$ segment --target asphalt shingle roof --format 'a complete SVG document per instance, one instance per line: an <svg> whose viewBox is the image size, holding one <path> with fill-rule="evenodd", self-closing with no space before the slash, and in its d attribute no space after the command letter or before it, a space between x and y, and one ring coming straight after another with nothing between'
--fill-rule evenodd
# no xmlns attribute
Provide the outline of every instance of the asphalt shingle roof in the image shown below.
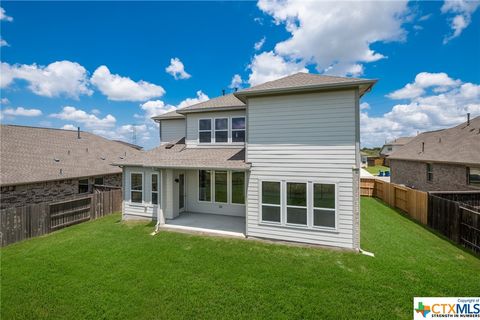
<svg viewBox="0 0 480 320"><path fill-rule="evenodd" d="M417 136L394 152L388 157L392 159L410 160L428 162L439 162L480 165L480 116L471 120L469 125L465 122L457 126L447 129L422 133ZM422 153L422 142L423 144L424 151Z"/></svg>
<svg viewBox="0 0 480 320"><path fill-rule="evenodd" d="M87 132L81 132L81 139L77 139L77 131L9 125L0 125L0 185L11 185L91 176L120 173L121 169L110 164L121 157L128 158L136 154L140 154L140 151L121 142L112 141Z"/></svg>
<svg viewBox="0 0 480 320"><path fill-rule="evenodd" d="M188 168L211 169L223 169L244 170L250 167L245 161L245 148L186 148L183 137L180 141L175 144L165 144L153 149L123 160L119 160L114 163L117 165L140 166L151 167L174 168Z"/></svg>
<svg viewBox="0 0 480 320"><path fill-rule="evenodd" d="M177 119L183 119L186 117L183 115L178 113L177 110L175 110L156 116L152 117L153 120L160 120Z"/></svg>
<svg viewBox="0 0 480 320"><path fill-rule="evenodd" d="M400 146L404 145L409 142L413 139L415 138L413 137L400 137L386 143L385 145L392 145L390 146L396 145Z"/></svg>
<svg viewBox="0 0 480 320"><path fill-rule="evenodd" d="M202 110L215 109L230 108L228 109L237 108L244 108L246 107L245 103L244 103L232 94L227 94L196 104L177 110L177 111L181 113L186 112L200 111Z"/></svg>

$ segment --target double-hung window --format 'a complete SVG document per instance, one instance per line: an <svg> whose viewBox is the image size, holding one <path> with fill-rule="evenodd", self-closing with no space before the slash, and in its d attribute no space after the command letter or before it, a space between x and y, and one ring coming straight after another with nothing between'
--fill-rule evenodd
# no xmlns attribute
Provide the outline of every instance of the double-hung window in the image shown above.
<svg viewBox="0 0 480 320"><path fill-rule="evenodd" d="M80 194L84 193L88 193L90 189L89 188L89 180L87 179L82 179L78 181L78 193Z"/></svg>
<svg viewBox="0 0 480 320"><path fill-rule="evenodd" d="M262 202L261 204L262 212L262 221L267 222L272 222L281 223L281 182L263 181L261 186L262 190L262 194L261 198Z"/></svg>
<svg viewBox="0 0 480 320"><path fill-rule="evenodd" d="M286 204L287 212L287 223L290 224L307 225L307 183L299 183L287 182L286 186L287 198L287 206Z"/></svg>
<svg viewBox="0 0 480 320"><path fill-rule="evenodd" d="M212 120L210 119L200 119L199 122L199 142L202 143L211 143L212 141Z"/></svg>
<svg viewBox="0 0 480 320"><path fill-rule="evenodd" d="M433 165L431 163L427 163L426 166L426 173L427 181L431 182L433 179Z"/></svg>
<svg viewBox="0 0 480 320"><path fill-rule="evenodd" d="M467 168L467 174L468 184L474 186L480 187L480 167L478 168Z"/></svg>
<svg viewBox="0 0 480 320"><path fill-rule="evenodd" d="M336 228L336 220L335 216L336 208L335 184L319 184L313 183L313 225L317 227L323 227Z"/></svg>
<svg viewBox="0 0 480 320"><path fill-rule="evenodd" d="M199 173L199 201L203 201L210 202L211 200L211 171L207 170L200 170Z"/></svg>
<svg viewBox="0 0 480 320"><path fill-rule="evenodd" d="M227 203L228 201L228 185L227 183L228 175L227 171L215 171L214 175L215 179L214 189L215 191L215 202L222 203Z"/></svg>
<svg viewBox="0 0 480 320"><path fill-rule="evenodd" d="M245 142L245 134L246 126L245 117L232 117L231 119L232 141L233 143L237 142Z"/></svg>
<svg viewBox="0 0 480 320"><path fill-rule="evenodd" d="M158 184L159 186L158 179L158 174L152 174L151 177L151 200L152 204L158 205Z"/></svg>
<svg viewBox="0 0 480 320"><path fill-rule="evenodd" d="M140 203L142 203L143 199L143 175L140 173L131 173L131 202Z"/></svg>
<svg viewBox="0 0 480 320"><path fill-rule="evenodd" d="M228 141L228 118L219 118L215 119L215 143L227 143Z"/></svg>

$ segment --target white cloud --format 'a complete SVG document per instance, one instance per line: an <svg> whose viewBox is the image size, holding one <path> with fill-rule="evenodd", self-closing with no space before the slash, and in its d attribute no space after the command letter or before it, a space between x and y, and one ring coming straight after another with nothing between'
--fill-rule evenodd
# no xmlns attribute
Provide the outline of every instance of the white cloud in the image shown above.
<svg viewBox="0 0 480 320"><path fill-rule="evenodd" d="M256 51L260 50L263 46L266 40L266 37L263 37L263 38L259 40L259 41L254 44L254 48Z"/></svg>
<svg viewBox="0 0 480 320"><path fill-rule="evenodd" d="M309 72L302 63L298 63L294 61L288 61L271 51L255 55L249 67L251 70L248 81L251 86L273 80L299 72Z"/></svg>
<svg viewBox="0 0 480 320"><path fill-rule="evenodd" d="M176 80L181 79L187 79L191 77L191 75L187 73L184 69L184 65L179 58L173 58L170 60L170 64L165 70L166 72L173 76Z"/></svg>
<svg viewBox="0 0 480 320"><path fill-rule="evenodd" d="M20 64L11 65L1 62L1 71L2 75L0 83L0 87L4 88L8 86L16 79L22 79L29 83L28 88L34 93L41 96L52 97L57 97L62 95L74 98L78 98L81 94L90 95L94 92L88 88L88 79L86 69L78 63L69 61L59 61L51 63L47 66L41 66L34 64L30 65Z"/></svg>
<svg viewBox="0 0 480 320"><path fill-rule="evenodd" d="M1 111L3 116L9 116L13 117L18 116L30 117L34 117L42 115L42 111L38 109L26 109L22 107L19 107L15 108L8 108Z"/></svg>
<svg viewBox="0 0 480 320"><path fill-rule="evenodd" d="M85 110L78 109L72 106L65 106L60 113L55 114L51 114L50 117L56 118L64 120L73 121L84 125L90 129L105 129L114 127L116 122L116 118L110 114L106 115L104 118L100 118L93 114L90 114L84 111Z"/></svg>
<svg viewBox="0 0 480 320"><path fill-rule="evenodd" d="M68 130L77 130L78 128L72 124L67 124L63 126L62 125L61 129Z"/></svg>
<svg viewBox="0 0 480 320"><path fill-rule="evenodd" d="M3 40L5 39L0 38L0 47L9 46L10 46L7 41Z"/></svg>
<svg viewBox="0 0 480 320"><path fill-rule="evenodd" d="M390 111L380 116L370 116L364 109L361 113L361 121L362 143L368 146L381 145L386 141L402 136L412 136L419 132L434 130L453 126L466 121L466 114L471 113L473 117L480 115L480 85L471 83L464 83L459 80L452 80L447 74L441 73L434 77L425 76L426 73L420 73L411 85L414 86L419 83L426 87L433 87L430 92L423 90L419 95L411 95L406 103L394 105ZM440 93L436 88L442 88Z"/></svg>
<svg viewBox="0 0 480 320"><path fill-rule="evenodd" d="M7 98L1 98L0 100L0 104L5 105L10 103L9 99Z"/></svg>
<svg viewBox="0 0 480 320"><path fill-rule="evenodd" d="M0 21L5 21L9 22L13 21L13 18L7 15L5 10L1 7L0 8Z"/></svg>
<svg viewBox="0 0 480 320"><path fill-rule="evenodd" d="M450 87L455 86L461 83L459 80L454 80L445 73L438 73L420 72L416 77L414 82L406 85L402 88L391 93L387 96L392 99L412 99L420 96L425 93L425 89L433 87L435 92L444 92L448 91Z"/></svg>
<svg viewBox="0 0 480 320"><path fill-rule="evenodd" d="M123 77L117 74L112 74L104 64L96 69L91 78L91 83L97 87L109 100L118 101L144 101L156 97L160 97L166 92L162 87L142 80L136 82L127 77Z"/></svg>
<svg viewBox="0 0 480 320"><path fill-rule="evenodd" d="M194 98L187 98L179 103L177 106L177 109L181 109L189 106L195 104L209 100L209 99L208 95L207 95L200 90L196 92L196 97Z"/></svg>
<svg viewBox="0 0 480 320"><path fill-rule="evenodd" d="M166 104L161 100L150 100L140 105L141 109L145 112L145 117L147 120L154 116L160 115L167 112L177 109L173 106Z"/></svg>
<svg viewBox="0 0 480 320"><path fill-rule="evenodd" d="M314 64L318 72L343 75L360 75L363 71L363 64L376 61L385 58L383 54L372 49L370 45L379 42L404 41L406 33L402 26L407 20L409 11L406 1L376 1L364 2L340 1L336 2L326 1L276 0L260 0L257 5L262 11L272 16L277 25L282 24L291 35L289 39L276 44L273 54L289 62L301 60L302 65Z"/></svg>
<svg viewBox="0 0 480 320"><path fill-rule="evenodd" d="M229 88L233 89L237 89L242 87L242 85L244 82L239 74L235 74L232 78L231 83L229 86Z"/></svg>
<svg viewBox="0 0 480 320"><path fill-rule="evenodd" d="M445 37L443 42L444 44L457 37L461 34L464 29L468 27L471 22L471 16L477 9L480 5L480 1L460 0L450 1L452 0L446 0L441 8L441 12L444 14L449 14L454 16L449 18L450 22L450 26L452 30L451 34Z"/></svg>
<svg viewBox="0 0 480 320"><path fill-rule="evenodd" d="M360 110L369 110L370 108L370 107L369 103L365 102L364 102L360 104Z"/></svg>

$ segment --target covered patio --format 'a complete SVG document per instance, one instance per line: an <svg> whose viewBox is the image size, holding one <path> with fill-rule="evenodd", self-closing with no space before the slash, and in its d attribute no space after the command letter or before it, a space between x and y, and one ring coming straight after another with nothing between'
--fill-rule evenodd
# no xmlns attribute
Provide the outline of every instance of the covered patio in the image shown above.
<svg viewBox="0 0 480 320"><path fill-rule="evenodd" d="M216 214L185 212L173 219L167 219L165 224L162 228L188 231L195 232L217 234L245 238L246 226L245 217L232 216Z"/></svg>

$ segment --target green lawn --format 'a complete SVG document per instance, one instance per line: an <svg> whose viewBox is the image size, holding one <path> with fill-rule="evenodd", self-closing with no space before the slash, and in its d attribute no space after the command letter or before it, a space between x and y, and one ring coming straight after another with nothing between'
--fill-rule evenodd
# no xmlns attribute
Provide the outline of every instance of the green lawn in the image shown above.
<svg viewBox="0 0 480 320"><path fill-rule="evenodd" d="M352 318L377 319L412 318L413 296L477 296L480 291L480 260L433 234L374 199L362 198L362 248L375 253L375 258L349 252L312 248L287 246L235 239L196 236L170 232L163 232L156 236L149 236L153 225L121 223L119 214L65 229L50 235L9 246L1 250L1 319L91 319L226 318L271 319Z"/></svg>
<svg viewBox="0 0 480 320"><path fill-rule="evenodd" d="M374 175L378 175L379 171L390 171L390 168L385 166L370 166L365 168L368 172Z"/></svg>

